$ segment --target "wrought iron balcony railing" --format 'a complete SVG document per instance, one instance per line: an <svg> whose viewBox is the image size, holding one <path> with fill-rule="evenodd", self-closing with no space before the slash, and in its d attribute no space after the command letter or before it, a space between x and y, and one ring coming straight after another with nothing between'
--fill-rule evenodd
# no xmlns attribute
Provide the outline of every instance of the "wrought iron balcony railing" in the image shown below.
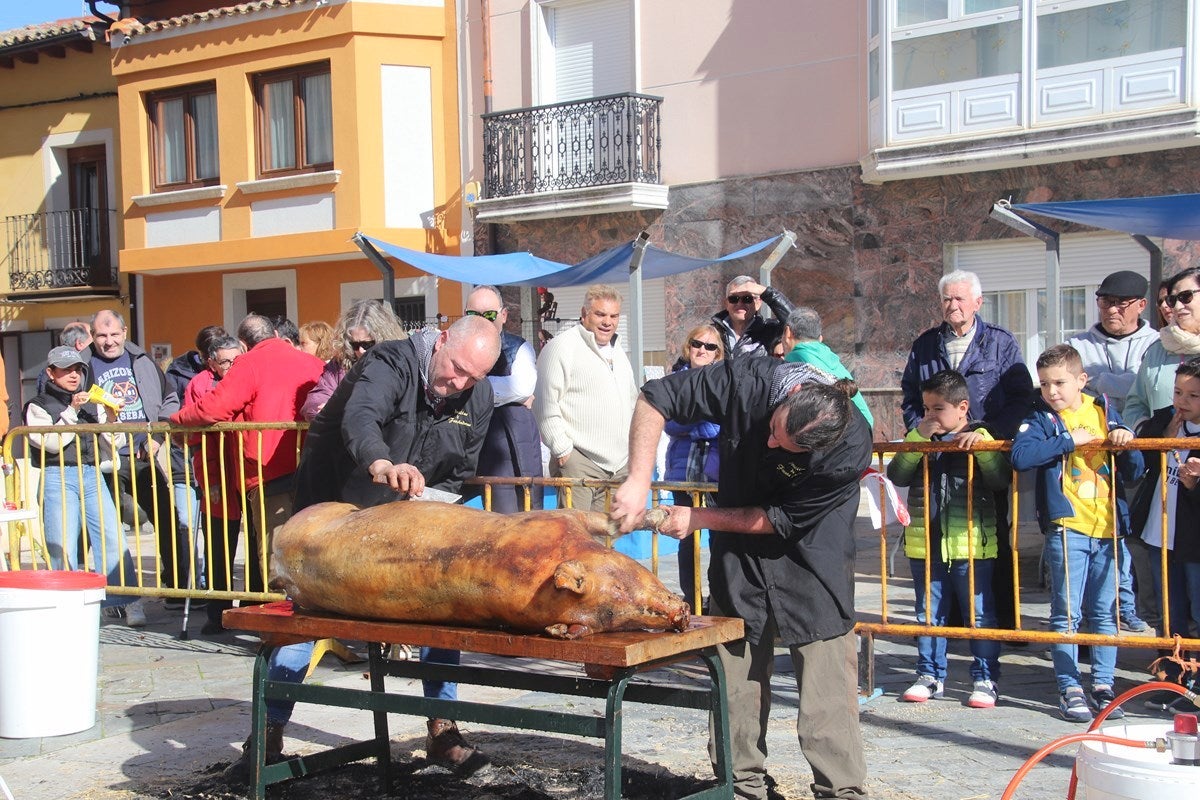
<svg viewBox="0 0 1200 800"><path fill-rule="evenodd" d="M6 255L9 271L11 294L60 293L64 290L115 290L118 284L116 265L111 256L110 233L115 222L115 210L96 208L81 208L5 217L4 223L7 239Z"/></svg>
<svg viewBox="0 0 1200 800"><path fill-rule="evenodd" d="M631 92L586 100L484 114L484 197L489 199L626 183L659 184L661 172L660 98Z"/></svg>

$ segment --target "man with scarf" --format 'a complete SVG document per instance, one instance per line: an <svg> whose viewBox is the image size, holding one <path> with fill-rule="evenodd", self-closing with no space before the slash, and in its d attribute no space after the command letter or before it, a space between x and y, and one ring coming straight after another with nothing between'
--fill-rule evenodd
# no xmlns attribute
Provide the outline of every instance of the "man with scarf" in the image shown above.
<svg viewBox="0 0 1200 800"><path fill-rule="evenodd" d="M466 316L444 331L425 329L404 340L379 342L351 369L310 426L297 471L294 513L319 502L348 502L365 508L422 494L427 487L457 493L464 479L472 476L492 414L493 392L486 378L501 352L498 328L480 316ZM451 719L428 720L427 757L462 774L470 774L488 762L485 755L465 742ZM270 664L270 679L299 682L304 678L314 645L310 642L276 649ZM295 703L267 701L267 761L281 759L283 732ZM456 683L424 681L424 696L456 700ZM459 651L421 648L422 662L459 664Z"/></svg>

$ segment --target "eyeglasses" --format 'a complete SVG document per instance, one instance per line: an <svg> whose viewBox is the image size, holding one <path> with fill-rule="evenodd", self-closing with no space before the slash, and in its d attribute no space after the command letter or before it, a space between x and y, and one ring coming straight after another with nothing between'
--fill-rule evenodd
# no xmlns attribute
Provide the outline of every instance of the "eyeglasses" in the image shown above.
<svg viewBox="0 0 1200 800"><path fill-rule="evenodd" d="M226 368L230 367L234 363L234 359L221 359L216 361L217 366Z"/></svg>
<svg viewBox="0 0 1200 800"><path fill-rule="evenodd" d="M352 351L361 349L365 352L371 348L376 344L375 340L370 340L356 341L352 340L348 342L349 346Z"/></svg>
<svg viewBox="0 0 1200 800"><path fill-rule="evenodd" d="M496 321L500 312L496 310L480 311L468 310L464 313L468 316L478 316L492 322Z"/></svg>
<svg viewBox="0 0 1200 800"><path fill-rule="evenodd" d="M1178 302L1186 305L1190 304L1193 299L1198 292L1197 290L1186 290L1175 294L1168 294L1165 299L1168 307L1173 308Z"/></svg>
<svg viewBox="0 0 1200 800"><path fill-rule="evenodd" d="M1119 298L1114 296L1104 295L1098 297L1098 302L1102 307L1111 308L1116 308L1123 310L1143 298Z"/></svg>
<svg viewBox="0 0 1200 800"><path fill-rule="evenodd" d="M754 304L757 299L754 295L729 295L727 298L728 303L733 305L742 304L750 305Z"/></svg>
<svg viewBox="0 0 1200 800"><path fill-rule="evenodd" d="M712 352L716 352L718 349L718 344L714 343L706 342L694 339L689 339L689 347L696 349L702 348L707 351Z"/></svg>

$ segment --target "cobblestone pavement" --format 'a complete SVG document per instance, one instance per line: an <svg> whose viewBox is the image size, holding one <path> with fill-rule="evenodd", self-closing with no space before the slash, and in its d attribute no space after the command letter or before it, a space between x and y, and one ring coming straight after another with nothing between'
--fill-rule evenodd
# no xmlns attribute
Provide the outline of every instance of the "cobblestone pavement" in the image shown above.
<svg viewBox="0 0 1200 800"><path fill-rule="evenodd" d="M215 638L200 638L201 619L192 616L189 640L178 638L181 616L156 601L149 603L150 626L139 631L112 624L102 626L97 725L77 735L0 741L0 773L15 800L109 800L172 796L175 788L235 759L248 730L250 675L256 639L231 632ZM911 639L875 641L875 680L882 693L862 703L860 712L872 795L885 799L976 800L999 798L1020 765L1037 749L1061 735L1084 729L1057 718L1052 670L1044 646L1005 647L1002 657L1001 701L994 710L974 710L964 704L970 688L966 643L951 641L950 677L945 699L921 704L900 703L897 698L913 677L914 646ZM624 752L629 766L652 771L660 766L676 776L710 776L705 749L708 723L700 712L629 704L624 720ZM789 659L780 651L768 740L768 767L780 798L807 798L810 776L795 739L795 698ZM490 751L520 761L598 768L602 750L596 741L471 727L470 735ZM372 734L369 713L300 705L288 731L287 750L306 752ZM1028 776L1016 796L1025 800L1056 800L1066 797L1073 747L1049 757ZM879 614L878 539L868 531L860 542L859 610L865 619ZM1036 540L1027 536L1022 551L1025 628L1038 629L1045 616L1046 594L1036 586ZM424 732L423 720L393 715L394 751L401 760L420 755ZM552 706L563 698L463 686L462 699ZM363 665L346 665L328 655L312 680L330 685L363 686ZM1124 648L1119 652L1118 691L1143 681L1151 650ZM910 580L892 580L888 588L891 613L897 622L911 611ZM670 679L691 682L702 679L700 668L684 665L670 669ZM1168 722L1137 704L1130 722ZM391 686L416 690L415 683L391 679ZM675 567L665 563L661 572L670 584ZM575 712L591 701L570 698Z"/></svg>

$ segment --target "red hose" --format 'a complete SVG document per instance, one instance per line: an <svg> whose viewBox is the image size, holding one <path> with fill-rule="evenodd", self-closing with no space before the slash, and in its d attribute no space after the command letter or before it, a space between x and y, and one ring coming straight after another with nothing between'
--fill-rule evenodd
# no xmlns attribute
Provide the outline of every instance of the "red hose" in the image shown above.
<svg viewBox="0 0 1200 800"><path fill-rule="evenodd" d="M1066 745L1087 741L1095 741L1149 750L1153 745L1144 740L1127 739L1100 734L1094 732L1104 721L1112 711L1131 698L1152 691L1172 691L1182 696L1188 697L1195 703L1196 695L1177 684L1161 682L1153 682L1130 689L1116 698L1113 702L1097 715L1089 728L1088 732L1069 734L1054 740L1037 751L1020 767L1001 796L1001 800L1011 800L1016 788L1032 768L1052 752ZM1077 776L1073 766L1067 800L1074 800L1077 781Z"/></svg>

